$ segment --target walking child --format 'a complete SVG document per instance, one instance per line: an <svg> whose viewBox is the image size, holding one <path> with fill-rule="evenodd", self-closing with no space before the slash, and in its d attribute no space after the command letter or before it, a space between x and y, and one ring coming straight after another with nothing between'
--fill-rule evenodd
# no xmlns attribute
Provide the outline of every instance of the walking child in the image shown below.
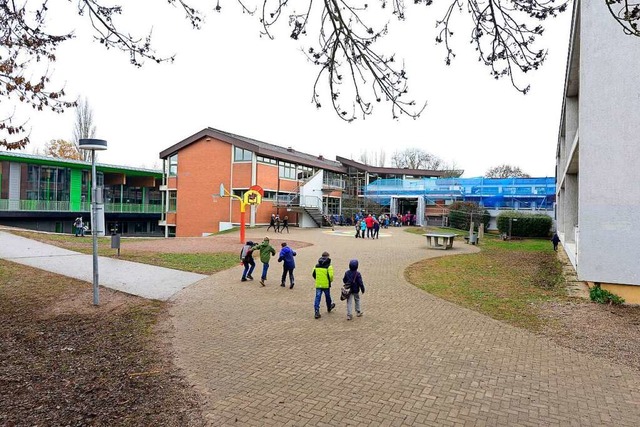
<svg viewBox="0 0 640 427"><path fill-rule="evenodd" d="M242 276L241 281L244 282L248 280L253 280L252 273L255 267L255 262L253 258L253 251L254 243L248 240L241 250L240 257L244 268Z"/></svg>
<svg viewBox="0 0 640 427"><path fill-rule="evenodd" d="M260 254L260 259L263 265L262 273L260 283L263 286L265 286L265 282L267 279L267 274L269 267L270 257L276 254L275 249L271 246L269 241L269 237L265 237L262 243L254 247L254 250L259 250Z"/></svg>
<svg viewBox="0 0 640 427"><path fill-rule="evenodd" d="M361 306L360 292L365 293L365 288L363 282L362 275L357 271L359 263L357 259L354 259L349 262L349 269L345 273L343 279L344 286L350 288L350 293L347 299L347 320L352 320L352 307L355 300L355 308L357 317L363 316L363 312Z"/></svg>
<svg viewBox="0 0 640 427"><path fill-rule="evenodd" d="M269 231L270 228L273 228L275 232L275 214L272 214L271 216L269 225L266 231Z"/></svg>
<svg viewBox="0 0 640 427"><path fill-rule="evenodd" d="M315 318L318 319L322 316L319 311L322 294L325 294L325 300L328 312L331 312L335 307L335 303L332 302L330 291L331 283L334 278L334 270L328 252L324 251L319 259L317 264L314 269L312 275L315 280L316 293L314 302Z"/></svg>
<svg viewBox="0 0 640 427"><path fill-rule="evenodd" d="M288 247L286 242L282 242L281 245L282 248L279 255L278 262L283 262L283 271L281 281L281 287L286 287L285 283L287 275L289 275L290 285L290 289L293 289L295 283L294 278L295 261L294 258L296 256L296 252L289 247Z"/></svg>
<svg viewBox="0 0 640 427"><path fill-rule="evenodd" d="M281 234L282 232L282 230L286 229L288 234L289 234L289 226L288 228L289 219L287 215L285 215L283 219L281 230Z"/></svg>

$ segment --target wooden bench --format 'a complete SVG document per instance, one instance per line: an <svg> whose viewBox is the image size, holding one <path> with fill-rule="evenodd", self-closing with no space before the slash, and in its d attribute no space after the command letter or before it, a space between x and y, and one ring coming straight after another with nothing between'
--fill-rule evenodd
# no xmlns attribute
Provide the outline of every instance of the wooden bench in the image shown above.
<svg viewBox="0 0 640 427"><path fill-rule="evenodd" d="M452 248L454 240L457 234L449 234L431 233L422 234L427 238L427 244L429 248L446 250Z"/></svg>

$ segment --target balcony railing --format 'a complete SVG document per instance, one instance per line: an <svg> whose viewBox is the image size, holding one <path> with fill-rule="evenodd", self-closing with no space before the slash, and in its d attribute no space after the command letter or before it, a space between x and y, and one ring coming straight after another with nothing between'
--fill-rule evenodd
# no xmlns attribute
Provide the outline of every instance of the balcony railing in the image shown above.
<svg viewBox="0 0 640 427"><path fill-rule="evenodd" d="M83 202L75 204L74 209L71 209L71 203L67 201L22 200L16 200L0 199L0 211L15 211L38 212L90 212L91 206L91 202ZM157 204L142 204L120 203L107 203L104 205L106 213L162 213L162 206Z"/></svg>
<svg viewBox="0 0 640 427"><path fill-rule="evenodd" d="M322 209L322 199L318 197L314 196L302 196L298 194L287 194L285 195L278 195L274 202L275 207L276 206L301 207Z"/></svg>

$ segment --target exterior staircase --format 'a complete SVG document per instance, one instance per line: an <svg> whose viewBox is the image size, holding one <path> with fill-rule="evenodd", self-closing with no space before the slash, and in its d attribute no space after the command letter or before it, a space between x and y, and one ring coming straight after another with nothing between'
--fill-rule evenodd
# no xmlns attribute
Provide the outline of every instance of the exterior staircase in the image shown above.
<svg viewBox="0 0 640 427"><path fill-rule="evenodd" d="M318 226L318 227L322 227L323 221L323 214L321 210L317 208L311 207L302 207L302 210L308 214Z"/></svg>

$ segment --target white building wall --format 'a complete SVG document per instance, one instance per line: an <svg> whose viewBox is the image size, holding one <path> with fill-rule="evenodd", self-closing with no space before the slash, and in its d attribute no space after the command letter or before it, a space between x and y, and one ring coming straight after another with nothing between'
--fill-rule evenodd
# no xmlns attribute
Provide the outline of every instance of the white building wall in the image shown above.
<svg viewBox="0 0 640 427"><path fill-rule="evenodd" d="M323 177L324 175L322 170L317 172L301 186L299 191L300 197L300 205L311 206L318 204L320 209L322 209L322 191ZM299 219L299 226L302 228L316 228L318 227L314 220L305 212L301 212Z"/></svg>
<svg viewBox="0 0 640 427"><path fill-rule="evenodd" d="M580 140L578 218L580 236L578 251L578 277L582 280L601 282L640 285L640 264L638 260L638 245L640 241L640 123L638 116L640 101L640 40L636 37L625 35L621 27L612 17L604 1L583 1L581 3L580 58L579 135Z"/></svg>

